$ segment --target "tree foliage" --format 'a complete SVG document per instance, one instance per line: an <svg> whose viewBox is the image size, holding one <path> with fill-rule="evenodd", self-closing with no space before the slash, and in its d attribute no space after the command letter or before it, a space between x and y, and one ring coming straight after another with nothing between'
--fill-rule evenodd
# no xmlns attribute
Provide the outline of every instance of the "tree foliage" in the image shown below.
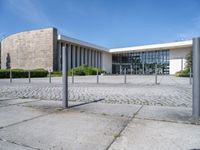
<svg viewBox="0 0 200 150"><path fill-rule="evenodd" d="M186 69L188 69L192 68L192 51L190 51L186 56Z"/></svg>

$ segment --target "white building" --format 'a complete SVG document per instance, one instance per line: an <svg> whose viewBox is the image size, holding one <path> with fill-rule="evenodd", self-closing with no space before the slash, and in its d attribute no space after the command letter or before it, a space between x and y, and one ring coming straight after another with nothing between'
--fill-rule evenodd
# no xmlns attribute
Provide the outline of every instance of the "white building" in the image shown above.
<svg viewBox="0 0 200 150"><path fill-rule="evenodd" d="M124 67L129 68L129 72L133 72L135 74L148 74L153 73L155 68L155 64L157 64L157 68L159 68L161 72L161 73L170 74L174 74L178 71L182 70L185 68L186 56L191 50L192 52L192 40L188 40L190 41L183 41L170 43L166 43L149 45L130 47L120 48L110 49L109 52L112 53L112 66L113 72L118 73L122 71Z"/></svg>
<svg viewBox="0 0 200 150"><path fill-rule="evenodd" d="M56 28L47 28L43 29L39 29L16 33L9 36L2 40L0 44L1 46L0 50L1 52L1 68L21 68L25 69L44 68L48 69L51 68L54 70L62 70L62 50L68 50L68 68L73 68L84 64L95 67L100 68L104 70L108 73L118 74L123 73L124 68L127 68L127 73L134 74L151 74L155 72L155 68L158 68L159 73L166 74L175 74L176 72L184 69L186 60L185 61L186 56L192 49L192 40L188 41L182 41L178 42L157 44L131 47L117 48L110 49L83 41L62 35L59 35Z"/></svg>

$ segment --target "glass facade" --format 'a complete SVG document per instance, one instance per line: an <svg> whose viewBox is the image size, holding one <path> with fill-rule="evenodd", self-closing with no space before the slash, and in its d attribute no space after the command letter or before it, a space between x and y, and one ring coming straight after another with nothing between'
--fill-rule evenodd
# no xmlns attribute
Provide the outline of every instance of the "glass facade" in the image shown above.
<svg viewBox="0 0 200 150"><path fill-rule="evenodd" d="M169 74L169 50L157 50L153 51L149 51L137 52L132 52L113 54L112 57L112 70L113 74L123 74L124 68L128 69L127 70L127 74L151 74L155 73L155 69L157 65L158 74Z"/></svg>

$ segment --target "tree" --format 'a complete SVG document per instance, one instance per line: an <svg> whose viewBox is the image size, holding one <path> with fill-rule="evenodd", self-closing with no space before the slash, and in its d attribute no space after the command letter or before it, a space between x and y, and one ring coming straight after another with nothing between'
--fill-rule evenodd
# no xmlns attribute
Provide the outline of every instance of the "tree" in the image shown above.
<svg viewBox="0 0 200 150"><path fill-rule="evenodd" d="M186 69L192 68L192 51L190 51L186 56Z"/></svg>

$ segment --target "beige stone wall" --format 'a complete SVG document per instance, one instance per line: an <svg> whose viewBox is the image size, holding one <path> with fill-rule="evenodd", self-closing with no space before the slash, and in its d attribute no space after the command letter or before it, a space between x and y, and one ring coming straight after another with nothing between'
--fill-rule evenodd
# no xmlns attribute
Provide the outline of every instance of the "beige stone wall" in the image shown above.
<svg viewBox="0 0 200 150"><path fill-rule="evenodd" d="M6 68L6 58L9 53L11 60L11 68L33 69L40 68L44 68L46 69L51 68L55 70L57 69L57 60L56 62L57 54L56 48L57 40L57 30L54 28L47 28L43 29L33 30L30 31L22 32L11 35L4 39L1 44L1 63L2 68ZM55 61L55 63L52 62Z"/></svg>

